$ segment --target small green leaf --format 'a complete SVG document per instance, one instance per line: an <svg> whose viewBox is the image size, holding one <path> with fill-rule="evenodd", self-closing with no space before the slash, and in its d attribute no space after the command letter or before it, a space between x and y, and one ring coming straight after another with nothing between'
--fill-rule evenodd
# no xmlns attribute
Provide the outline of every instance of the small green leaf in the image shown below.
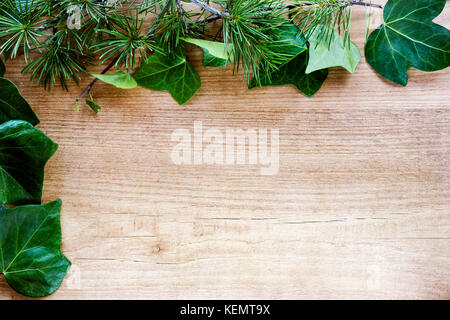
<svg viewBox="0 0 450 320"><path fill-rule="evenodd" d="M196 45L202 48L204 53L203 65L209 67L220 67L225 66L232 61L232 57L230 54L231 50L228 47L228 54L224 42L217 42L199 39L189 38L181 38L186 42Z"/></svg>
<svg viewBox="0 0 450 320"><path fill-rule="evenodd" d="M309 97L311 97L320 89L328 74L328 70L326 69L319 70L309 74L305 73L308 61L308 57L307 52L303 52L288 63L284 65L278 70L271 73L269 78L268 76L261 77L259 85L254 78L249 85L249 89L265 86L274 86L293 85L304 94Z"/></svg>
<svg viewBox="0 0 450 320"><path fill-rule="evenodd" d="M17 120L11 120L0 125L0 203L16 205L24 204L37 203L41 202L44 174L44 166L57 149L58 145L51 140L39 130L35 128L28 122Z"/></svg>
<svg viewBox="0 0 450 320"><path fill-rule="evenodd" d="M349 39L346 41L344 36L339 35L336 30L329 27L319 27L312 31L307 41L310 43L309 52L309 62L305 73L311 73L315 71L332 67L343 67L351 73L354 73L361 59L361 54L357 46L351 41ZM329 33L329 37L322 36L324 32Z"/></svg>
<svg viewBox="0 0 450 320"><path fill-rule="evenodd" d="M210 52L206 49L202 49L204 53L203 60L203 66L210 67L223 67L228 65L229 63L227 60L219 58L209 53Z"/></svg>
<svg viewBox="0 0 450 320"><path fill-rule="evenodd" d="M181 38L186 42L191 43L196 45L207 50L210 54L218 58L226 60L230 58L229 55L226 50L225 45L223 42L217 42L199 39L191 38Z"/></svg>
<svg viewBox="0 0 450 320"><path fill-rule="evenodd" d="M0 77L3 77L6 71L6 68L2 60L0 58Z"/></svg>
<svg viewBox="0 0 450 320"><path fill-rule="evenodd" d="M368 62L380 75L397 84L404 85L408 83L407 69L414 68L428 72L440 70L446 68L450 65L450 30L431 21L442 12L447 0L389 0L384 9L384 24L371 33L365 46L365 54Z"/></svg>
<svg viewBox="0 0 450 320"><path fill-rule="evenodd" d="M120 71L112 74L93 74L91 75L95 77L106 83L113 85L118 88L123 89L132 89L137 87L137 83L135 79L130 75L129 74L122 71Z"/></svg>
<svg viewBox="0 0 450 320"><path fill-rule="evenodd" d="M32 297L41 297L49 295L56 291L60 286L71 264L69 260L61 253L61 234L60 217L61 201L59 200L43 205L30 205L10 209L0 204L0 271L13 289L24 295Z"/></svg>
<svg viewBox="0 0 450 320"><path fill-rule="evenodd" d="M21 95L17 87L9 80L4 78L0 78L0 124L10 120L24 120L29 122L34 125L38 125L39 120L35 114L32 110L30 106L26 101Z"/></svg>
<svg viewBox="0 0 450 320"><path fill-rule="evenodd" d="M173 55L166 55L156 52L150 56L146 62L133 75L139 85L148 89L158 91L169 91L174 99L181 105L189 101L202 85L198 74L192 66L186 59L186 52L183 44L181 44Z"/></svg>
<svg viewBox="0 0 450 320"><path fill-rule="evenodd" d="M97 104L94 100L90 99L86 99L86 103L92 110L93 111L97 114L100 111L101 107L101 106Z"/></svg>

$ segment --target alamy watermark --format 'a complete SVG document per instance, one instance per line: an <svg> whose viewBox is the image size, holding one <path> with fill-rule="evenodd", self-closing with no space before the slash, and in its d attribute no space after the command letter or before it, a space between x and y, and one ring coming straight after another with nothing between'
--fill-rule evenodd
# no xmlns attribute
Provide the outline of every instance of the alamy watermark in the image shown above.
<svg viewBox="0 0 450 320"><path fill-rule="evenodd" d="M209 165L261 165L260 172L263 175L274 175L278 173L279 167L279 129L255 128L226 128L222 130L215 128L211 128L204 130L202 121L194 121L193 132L189 129L178 129L173 132L171 136L171 141L178 143L172 148L171 155L172 162L177 165L200 165L204 164Z"/></svg>
<svg viewBox="0 0 450 320"><path fill-rule="evenodd" d="M67 25L68 29L72 30L74 29L79 30L81 29L82 17L82 6L80 5L70 5L67 9L68 18L67 21ZM103 0L105 6L108 7L113 7L119 4L119 0Z"/></svg>

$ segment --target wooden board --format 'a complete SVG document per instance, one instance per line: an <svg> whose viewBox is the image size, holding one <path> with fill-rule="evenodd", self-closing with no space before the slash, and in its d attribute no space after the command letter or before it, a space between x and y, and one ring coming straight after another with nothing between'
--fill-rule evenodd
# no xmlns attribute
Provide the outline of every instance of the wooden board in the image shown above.
<svg viewBox="0 0 450 320"><path fill-rule="evenodd" d="M86 108L75 112L74 99L82 89L74 86L67 93L56 88L48 94L19 73L24 65L21 60L8 63L6 76L16 83L41 119L40 128L61 146L46 168L44 202L62 198L63 250L74 265L59 291L50 297L57 299L85 299L274 298L449 298L450 280L450 204L450 110L449 69L434 73L410 70L410 83L406 88L393 85L379 77L363 60L354 76L341 69L333 69L322 90L310 100L291 87L262 88L248 91L240 75L232 75L231 69L208 69L201 66L201 52L195 51L190 58L202 78L202 88L186 106L179 107L166 92L153 92L140 88L122 92L100 82L94 89L94 97L104 107L97 117ZM170 157L174 144L170 136L175 129L192 129L195 121L202 121L204 128L278 128L280 137L280 163L278 175L262 176L257 166L175 165ZM364 43L364 14L357 8L354 15L354 40L361 49ZM18 299L23 297L9 288L1 276L0 299ZM437 21L450 28L450 5ZM82 81L82 88L91 80L87 78Z"/></svg>

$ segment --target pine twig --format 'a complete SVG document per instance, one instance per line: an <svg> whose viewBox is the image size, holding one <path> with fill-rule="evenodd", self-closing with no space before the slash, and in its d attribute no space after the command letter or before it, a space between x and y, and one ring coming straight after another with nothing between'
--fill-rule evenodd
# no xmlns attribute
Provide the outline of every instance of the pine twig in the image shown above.
<svg viewBox="0 0 450 320"><path fill-rule="evenodd" d="M172 1L171 0L167 0L167 2L163 9L162 10L158 15L155 21L149 31L148 34L151 35L157 27L160 22L165 15L167 13L171 6Z"/></svg>
<svg viewBox="0 0 450 320"><path fill-rule="evenodd" d="M384 9L382 5L370 3L361 1L362 0L350 0L348 5L352 6L355 5L369 7Z"/></svg>
<svg viewBox="0 0 450 320"><path fill-rule="evenodd" d="M198 0L191 0L191 2L204 9L205 10L210 12L218 16L223 17L230 17L229 13L218 10L214 8L213 8L206 3Z"/></svg>
<svg viewBox="0 0 450 320"><path fill-rule="evenodd" d="M152 39L156 36L152 34L157 27L158 23L159 24L163 17L168 11L171 5L172 0L168 0L165 6L159 14L153 25L150 29L148 33L148 40ZM81 99L88 93L90 93L93 87L96 83L98 80L98 78L94 78L91 82L82 92L77 98L76 100L76 104L78 104ZM104 74L114 67L119 58L120 54L113 59L110 63L100 74Z"/></svg>
<svg viewBox="0 0 450 320"><path fill-rule="evenodd" d="M188 24L186 19L185 12L181 5L180 0L176 0L179 13L181 16L186 29L187 29L189 25Z"/></svg>
<svg viewBox="0 0 450 320"><path fill-rule="evenodd" d="M148 33L148 40L154 39L159 34L153 34L154 31L163 17L168 11L171 5L171 0L168 0L166 6L162 10L155 21ZM93 87L99 79L95 77L76 99L76 104L78 104L81 99L87 94L90 93ZM210 23L217 20L223 18L222 12L218 10L219 14L212 16L196 22L198 23ZM104 74L114 67L119 57L120 56L116 56L104 70L99 74ZM187 29L193 25L191 24L187 24ZM197 0L191 0L193 2ZM228 16L230 14L226 13Z"/></svg>

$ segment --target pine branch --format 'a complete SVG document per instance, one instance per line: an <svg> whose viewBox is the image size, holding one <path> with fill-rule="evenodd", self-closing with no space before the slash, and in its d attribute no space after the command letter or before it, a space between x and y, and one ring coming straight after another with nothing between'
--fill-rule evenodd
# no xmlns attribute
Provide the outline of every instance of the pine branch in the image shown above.
<svg viewBox="0 0 450 320"><path fill-rule="evenodd" d="M157 17L155 21L150 29L148 33L149 35L150 36L155 30L158 26L162 19L167 13L171 6L172 2L171 0L167 0L167 3Z"/></svg>
<svg viewBox="0 0 450 320"><path fill-rule="evenodd" d="M357 5L361 6L370 7L378 8L382 9L383 7L382 5L370 3L365 2L356 0L352 0L348 3L351 5Z"/></svg>
<svg viewBox="0 0 450 320"><path fill-rule="evenodd" d="M230 14L226 12L223 12L214 8L210 6L206 3L198 0L191 0L191 2L195 4L205 10L211 13L221 17L230 17Z"/></svg>
<svg viewBox="0 0 450 320"><path fill-rule="evenodd" d="M183 22L185 26L185 28L188 28L188 24L186 19L185 12L181 5L180 0L176 0L179 13L181 16L183 20Z"/></svg>
<svg viewBox="0 0 450 320"><path fill-rule="evenodd" d="M76 1L70 0L61 0L50 5L46 0L34 0L37 5L28 7L25 11L18 9L16 0L0 0L0 32L1 52L9 54L12 58L23 51L26 61L31 62L25 67L24 72L31 72L33 79L49 89L59 79L65 89L67 79L73 79L77 84L81 74L86 73L87 56L92 57L92 53L103 51L99 59L108 64L100 73L104 74L113 68L124 68L130 73L150 54L161 49L153 40L160 38L166 51L172 52L182 37L201 38L213 37L206 26L210 23L222 19L222 23L216 36L222 40L232 56L235 71L242 67L248 80L252 77L258 79L260 73L266 75L279 67L285 59L284 54L272 49L270 44L277 41L275 28L280 25L294 22L306 35L310 26L326 25L341 30L349 37L350 11L347 7L356 6L383 8L380 4L373 4L368 0L226 0L220 9L213 8L209 0L190 0L197 8L193 10L187 9L181 0L164 0L126 1L128 5L108 5L105 0ZM75 4L79 6L82 24L81 29L73 30L65 26L64 21L69 15L67 10ZM157 16L146 33L141 32L143 19L150 14ZM94 86L98 79L93 79L75 101L79 102ZM30 51L37 50L41 55L31 60ZM52 28L57 32L47 34L45 31Z"/></svg>
<svg viewBox="0 0 450 320"><path fill-rule="evenodd" d="M158 26L162 19L168 12L171 6L172 1L168 0L165 6L159 14L149 31L147 39L152 40L157 37L163 33L154 34L154 32ZM76 99L76 104L78 104L81 99L87 94L90 93L95 84L97 83L98 79L95 77ZM198 21L195 23L211 23L224 17L221 15L216 15L211 17L209 17ZM105 74L116 65L119 55L114 58L106 68L99 73L101 74ZM187 28L190 28L194 26L194 22L190 24L187 24Z"/></svg>

